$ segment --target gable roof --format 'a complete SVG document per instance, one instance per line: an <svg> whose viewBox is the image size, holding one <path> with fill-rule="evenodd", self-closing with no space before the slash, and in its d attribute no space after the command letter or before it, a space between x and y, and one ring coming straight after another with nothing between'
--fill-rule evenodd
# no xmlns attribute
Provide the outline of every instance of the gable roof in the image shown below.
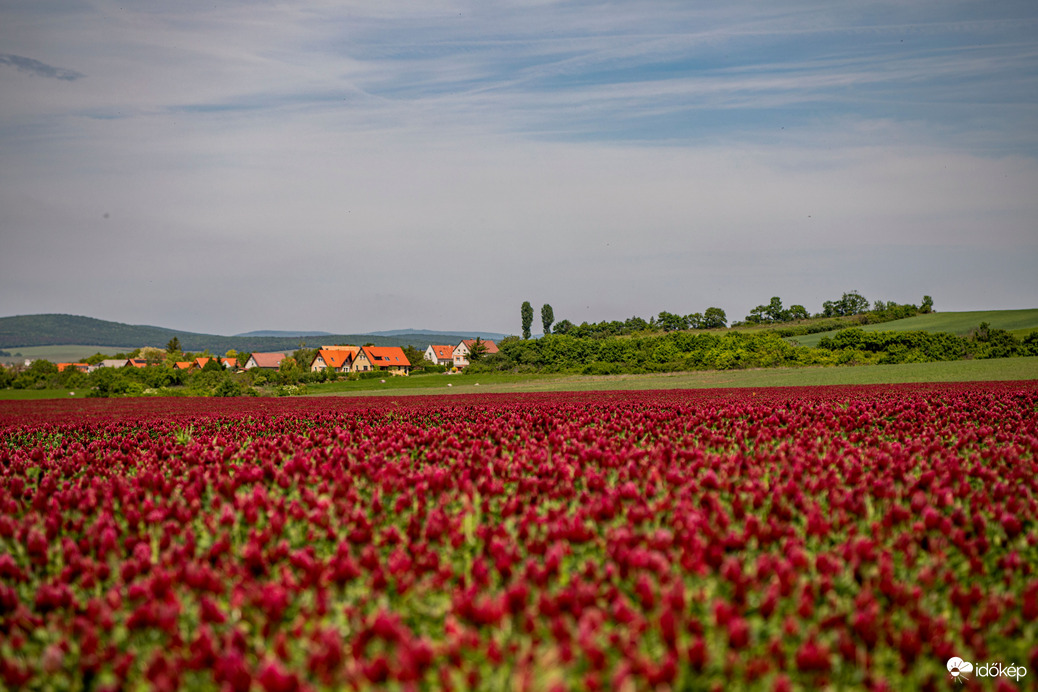
<svg viewBox="0 0 1038 692"><path fill-rule="evenodd" d="M174 364L174 369L185 370L189 370L195 363L192 361L179 361Z"/></svg>
<svg viewBox="0 0 1038 692"><path fill-rule="evenodd" d="M435 357L439 360L450 360L453 356L454 347L449 345L430 345L429 348L433 349Z"/></svg>
<svg viewBox="0 0 1038 692"><path fill-rule="evenodd" d="M286 357L284 353L252 353L251 357L255 362L257 367L277 369L284 358Z"/></svg>
<svg viewBox="0 0 1038 692"><path fill-rule="evenodd" d="M338 369L351 362L359 350L359 346L348 349L319 349L313 360L316 360L318 356L323 359L327 367Z"/></svg>
<svg viewBox="0 0 1038 692"><path fill-rule="evenodd" d="M485 354L497 353L499 350L496 344L493 340L481 340L481 342L486 348ZM476 343L476 339L468 339L462 341L467 350L471 352L472 346Z"/></svg>
<svg viewBox="0 0 1038 692"><path fill-rule="evenodd" d="M199 368L203 368L213 358L209 357L197 357L194 362Z"/></svg>
<svg viewBox="0 0 1038 692"><path fill-rule="evenodd" d="M361 349L369 361L373 366L396 367L410 367L411 365L401 347L375 347L362 347Z"/></svg>

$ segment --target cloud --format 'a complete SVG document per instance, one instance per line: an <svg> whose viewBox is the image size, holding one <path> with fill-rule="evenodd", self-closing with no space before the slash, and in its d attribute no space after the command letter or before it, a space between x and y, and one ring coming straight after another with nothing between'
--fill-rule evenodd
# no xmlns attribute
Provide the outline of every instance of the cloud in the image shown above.
<svg viewBox="0 0 1038 692"><path fill-rule="evenodd" d="M782 2L639 0L605 5L587 0L501 1L320 0L283 4L93 0L70 9L58 0L9 13L0 27L0 44L12 53L45 55L91 75L60 90L0 69L0 145L8 165L0 170L0 313L67 312L225 333L280 327L340 331L414 327L515 330L521 301L551 302L559 318L596 320L723 307L734 320L774 295L814 308L849 289L899 303L934 294L941 309L1030 306L1036 293L1038 152L1038 47L1034 3L855 2ZM2 64L59 79L66 72L7 54Z"/></svg>
<svg viewBox="0 0 1038 692"><path fill-rule="evenodd" d="M76 71L52 66L34 59L16 55L0 53L0 65L10 65L22 72L34 75L66 81L75 81L86 76Z"/></svg>

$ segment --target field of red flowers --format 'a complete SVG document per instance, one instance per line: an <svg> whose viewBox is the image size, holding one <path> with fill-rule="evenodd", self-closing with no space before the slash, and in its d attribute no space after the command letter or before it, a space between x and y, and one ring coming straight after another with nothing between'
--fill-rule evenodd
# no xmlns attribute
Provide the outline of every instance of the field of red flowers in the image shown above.
<svg viewBox="0 0 1038 692"><path fill-rule="evenodd" d="M1038 672L1038 382L949 385L516 395L362 400L97 400L0 403L0 687L46 689L450 689L535 690L862 689L1029 688ZM952 658L1012 665L1017 675L952 677L945 664Z"/></svg>

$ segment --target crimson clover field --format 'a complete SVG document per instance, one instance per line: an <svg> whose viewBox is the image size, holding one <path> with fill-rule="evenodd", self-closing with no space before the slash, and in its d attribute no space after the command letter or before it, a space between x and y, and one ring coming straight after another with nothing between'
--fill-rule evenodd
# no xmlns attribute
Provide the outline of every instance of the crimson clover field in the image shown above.
<svg viewBox="0 0 1038 692"><path fill-rule="evenodd" d="M1038 381L896 386L417 397L404 399L138 399L0 403L0 685L10 689L465 690L959 689L1026 689L1038 674ZM1027 677L952 678L945 664L954 657L1027 669Z"/></svg>

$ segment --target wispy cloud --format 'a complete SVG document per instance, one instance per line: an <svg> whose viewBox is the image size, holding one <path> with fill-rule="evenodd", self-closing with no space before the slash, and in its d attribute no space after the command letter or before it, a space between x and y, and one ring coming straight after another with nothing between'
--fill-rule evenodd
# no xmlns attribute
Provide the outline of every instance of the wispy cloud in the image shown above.
<svg viewBox="0 0 1038 692"><path fill-rule="evenodd" d="M72 74L16 55L36 55L90 74L61 89L0 69L0 147L8 154L0 174L0 234L13 239L0 254L0 312L94 311L94 295L124 295L118 312L96 316L155 324L178 305L207 305L206 296L221 295L236 306L182 317L183 328L243 331L291 323L329 330L418 326L511 329L521 301L551 301L560 315L577 320L723 307L736 317L775 294L810 307L854 287L881 298L912 302L931 292L943 307L1027 307L1038 286L1026 264L1038 262L1034 190L1038 183L1038 6L1031 0L990 3L782 0L625 0L499 0L304 0L294 3L92 0L69 9L58 0L6 12L0 33L4 65L61 80ZM449 271L489 290L448 305L423 296ZM346 297L332 317L307 297L325 293L331 280ZM371 309L372 295L408 295L390 311Z"/></svg>
<svg viewBox="0 0 1038 692"><path fill-rule="evenodd" d="M0 53L0 65L8 65L14 67L20 71L33 75L67 81L75 81L86 76L74 70L52 66L34 59L16 55Z"/></svg>

